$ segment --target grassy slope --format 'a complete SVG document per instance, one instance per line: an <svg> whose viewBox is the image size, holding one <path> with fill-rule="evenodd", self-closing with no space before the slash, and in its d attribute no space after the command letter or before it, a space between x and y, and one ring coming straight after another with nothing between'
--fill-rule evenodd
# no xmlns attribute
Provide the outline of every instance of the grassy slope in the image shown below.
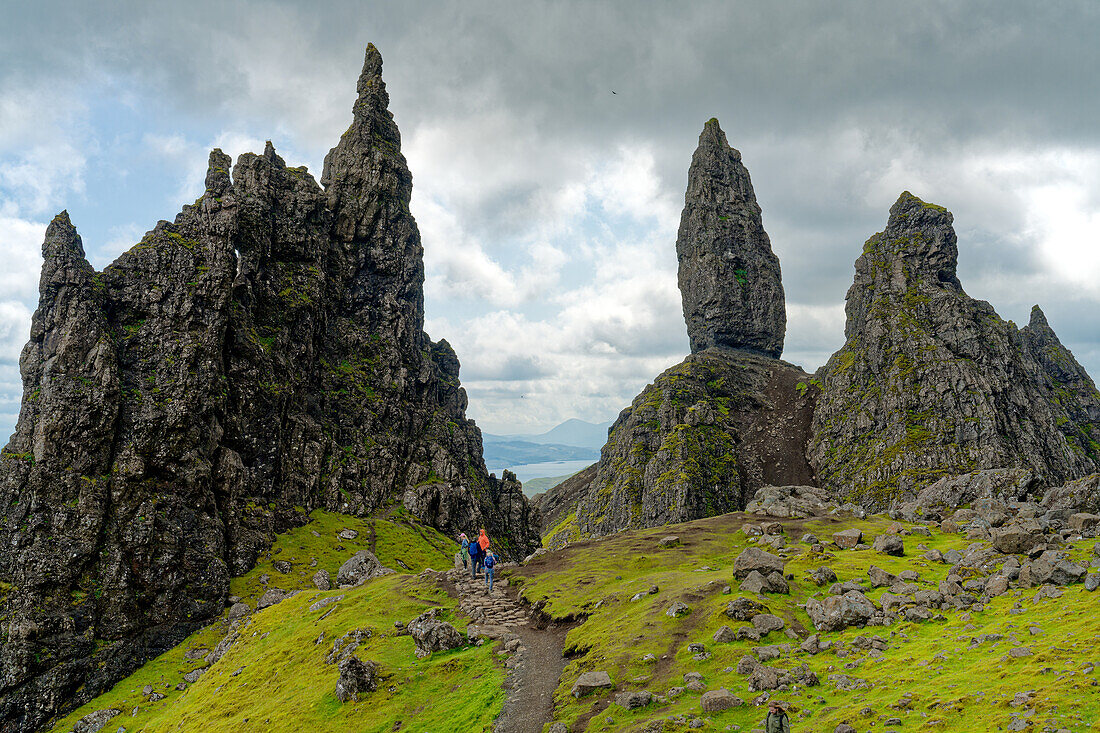
<svg viewBox="0 0 1100 733"><path fill-rule="evenodd" d="M730 669L754 646L792 642L777 631L760 642L713 643L711 637L720 625L741 626L721 612L738 591L730 572L734 559L751 542L738 528L751 517L728 515L682 525L625 533L600 541L583 543L540 558L511 576L529 601L546 600L545 611L556 618L590 614L587 621L569 632L566 645L581 654L569 662L556 695L559 719L570 721L593 714L587 730L637 731L646 721L678 715L711 717L710 730L736 724L747 729L760 726L763 709L751 706L703 716L698 693L688 692L664 705L629 711L607 703L610 694L576 701L568 694L573 682L584 670L607 669L619 690L646 689L658 694L681 684L684 672L700 671L710 689L725 687L749 703L757 694L748 691L747 678ZM1080 585L1066 589L1064 598L1031 604L1036 590L1010 591L977 614L944 611L947 622L905 623L822 635L847 642L859 635L878 634L888 639L889 648L878 661L856 651L841 659L831 651L814 656L799 653L768 664L788 668L804 661L822 678L820 687L778 695L794 704L793 724L797 731L830 731L843 720L862 730L869 728L983 730L1006 726L1014 709L1007 704L1017 691L1038 690L1037 717L1077 731L1100 722L1100 671L1082 672L1087 665L1100 663L1093 641L1100 635L1100 594L1088 594ZM912 567L933 584L946 577L948 566L923 561L917 543L943 551L971 544L961 536L936 533L932 538L906 536L907 558L891 558L870 550L837 552L835 558L812 557L806 547L785 566L795 576L790 596L768 595L767 606L790 625L813 630L801 604L818 588L805 578L809 570L822 564L834 568L841 580L864 577L872 564L895 573ZM821 520L787 530L796 539L806 530L825 538L841 528L857 525L869 536L885 531L890 521L875 517L865 521ZM967 650L971 638L985 633L1013 634L1034 652L1032 658L1001 660L1014 645L1008 639ZM841 693L826 681L829 674L839 672L873 682L872 689ZM677 620L663 613L675 599L687 602L693 612ZM686 645L701 641L714 656L703 662L694 661ZM656 541L669 534L680 534L685 546L659 551ZM910 710L890 708L905 691L914 694ZM660 593L630 603L630 596L657 584ZM903 724L887 726L878 717L899 717ZM1017 601L1028 611L1022 615L1007 612ZM649 666L641 658L651 652L660 660ZM1045 633L1031 637L1029 624L1037 624ZM1074 551L1088 565L1085 545ZM734 595L721 594L726 584L732 584Z"/></svg>
<svg viewBox="0 0 1100 733"><path fill-rule="evenodd" d="M369 549L373 523L377 555L385 565L399 569L399 559L415 572L427 567L450 568L455 545L435 531L410 524L398 514L388 519L363 520L316 510L307 525L282 535L253 571L232 581L231 590L252 605L264 589L259 576L269 574L269 586L304 592L254 616L225 656L185 692L174 689L185 673L202 665L184 658L186 649L213 648L229 629L224 619L192 635L180 646L150 662L107 692L58 723L53 730L68 731L76 720L94 710L112 707L124 710L105 730L125 726L128 731L301 731L390 731L400 721L400 731L437 731L436 719L452 720L464 730L486 730L504 702L501 686L504 676L488 645L416 660L411 637L393 635L394 620L408 621L431 606L445 607L444 617L464 629L466 620L453 618L456 604L431 578L398 573L347 591L316 592L309 578L321 567L334 576L341 563L359 549ZM333 695L338 669L323 662L334 640L355 628L370 628L374 635L360 648L359 657L380 662L384 680L379 690L364 703L342 705ZM346 596L325 619L319 619L332 605L314 612L307 608L318 600L337 595ZM141 693L146 684L168 697L148 704ZM360 536L351 542L335 537L342 528L356 529ZM274 569L273 559L291 562L292 572L283 576ZM324 642L313 643L324 632Z"/></svg>
<svg viewBox="0 0 1100 733"><path fill-rule="evenodd" d="M305 592L255 616L226 656L186 692L173 690L183 673L200 665L183 659L185 649L214 646L227 630L224 621L208 627L66 719L56 730L68 730L77 718L94 710L116 706L126 711L106 729L161 731L301 730L356 731L402 731L487 730L503 704L503 671L488 644L416 661L409 636L392 636L393 620L406 621L435 604L461 629L466 620L455 617L455 603L430 578L398 573L348 591ZM1011 591L977 614L944 611L948 621L853 629L824 637L845 640L849 656L797 654L768 664L787 668L804 661L822 678L820 687L778 695L792 704L792 721L798 733L830 731L845 719L859 730L989 730L1006 727L1014 708L1007 704L1017 691L1036 690L1037 730L1049 719L1074 731L1100 724L1100 673L1085 666L1099 661L1093 640L1100 634L1100 593L1088 594L1080 585L1066 589L1064 598L1031 603L1037 590ZM735 557L752 543L738 530L747 517L727 515L676 526L622 533L601 541L584 542L541 557L510 575L529 601L545 600L545 612L558 618L588 615L587 621L568 632L567 645L574 652L556 694L557 718L570 722L591 717L586 730L634 731L657 718L702 716L698 693L689 692L664 704L630 712L609 703L610 693L574 701L568 692L579 673L606 668L619 690L646 689L662 694L690 670L702 673L710 690L724 686L750 703L746 679L731 669L755 645L791 642L778 631L758 643L715 644L710 637L720 625L740 626L721 612L737 593L730 571ZM234 582L233 591L255 600L263 572L283 588L310 588L311 557L333 574L343 559L370 542L368 522L317 512L308 526L285 534L255 570ZM826 563L844 580L863 576L872 563L895 573L911 567L933 584L946 576L948 566L919 559L918 542L944 551L969 545L964 537L936 533L932 538L906 537L907 558L891 558L872 551L837 551L834 558L812 557L805 547L786 564L794 577L791 596L768 595L766 604L792 626L812 628L800 604L818 588L804 578L810 569ZM341 705L332 694L338 670L322 662L335 637L362 626L374 630L359 656L381 662L384 684L366 703ZM449 566L453 545L433 532L412 530L398 521L375 520L378 555L391 567L399 556L412 569ZM888 520L873 518L865 521L826 519L787 528L792 541L808 530L825 539L839 529L858 525L869 537L886 529ZM711 715L707 730L758 727L763 708L749 706ZM971 637L989 633L1015 634L1035 655L1004 661L1010 639L967 650ZM853 637L874 634L887 638L890 647L879 660L850 648ZM826 680L835 671L872 682L872 689L841 693ZM345 594L330 616L306 610L317 599ZM685 600L693 612L676 620L663 613L674 600ZM694 662L687 644L702 641L714 657ZM683 546L659 551L656 541L669 534L681 535ZM169 697L147 704L140 693L146 683ZM290 576L276 574L271 559L284 559L295 565ZM361 531L356 541L335 541L336 532L346 527ZM890 708L906 691L913 694L909 710ZM629 597L654 585L660 592L633 603ZM1074 550L1079 561L1090 561L1085 545ZM1008 612L1017 601L1028 613L1015 615ZM656 665L641 661L646 652L658 656ZM884 725L885 717L900 717L902 724ZM685 721L665 730L687 730ZM1045 633L1030 636L1032 623ZM721 593L731 583L735 595Z"/></svg>

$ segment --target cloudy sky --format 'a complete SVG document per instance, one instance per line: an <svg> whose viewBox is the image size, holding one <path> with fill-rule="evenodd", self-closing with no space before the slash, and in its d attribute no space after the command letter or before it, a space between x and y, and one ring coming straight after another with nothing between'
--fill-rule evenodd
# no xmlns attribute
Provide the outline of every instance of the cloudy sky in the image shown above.
<svg viewBox="0 0 1100 733"><path fill-rule="evenodd" d="M674 243L690 157L705 119L716 115L750 170L773 246L782 263L788 310L786 359L813 371L843 342L843 301L863 240L884 226L888 207L903 189L953 210L960 239L960 276L967 291L1022 325L1037 301L1062 339L1095 377L1100 369L1100 4L1093 2L655 2L361 2L152 2L0 2L0 433L10 434L21 398L17 362L35 305L42 235L53 213L68 208L94 266L101 269L155 224L201 194L207 151L218 145L234 156L272 142L290 165L305 164L319 176L323 156L347 126L365 44L373 41L383 54L391 103L414 179L413 210L425 241L427 332L456 346L473 417L489 432L538 432L572 416L596 422L613 418L645 384L688 352L676 281Z"/></svg>

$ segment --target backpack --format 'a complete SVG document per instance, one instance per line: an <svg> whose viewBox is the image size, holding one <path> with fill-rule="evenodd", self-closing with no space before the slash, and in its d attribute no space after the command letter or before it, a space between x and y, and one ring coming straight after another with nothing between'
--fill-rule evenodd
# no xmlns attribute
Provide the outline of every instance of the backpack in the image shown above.
<svg viewBox="0 0 1100 733"><path fill-rule="evenodd" d="M494 567L496 559L495 556L487 556L484 562L484 565L489 568Z"/></svg>
<svg viewBox="0 0 1100 733"><path fill-rule="evenodd" d="M468 547L468 551L471 558L476 559L479 555L479 551L480 549L476 542L471 542Z"/></svg>

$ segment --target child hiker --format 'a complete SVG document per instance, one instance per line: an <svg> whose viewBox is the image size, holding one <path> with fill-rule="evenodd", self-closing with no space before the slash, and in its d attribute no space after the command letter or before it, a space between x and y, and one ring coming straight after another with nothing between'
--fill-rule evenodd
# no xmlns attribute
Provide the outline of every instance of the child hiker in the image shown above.
<svg viewBox="0 0 1100 733"><path fill-rule="evenodd" d="M494 575L494 569L496 558L493 552L487 549L484 560L484 564L486 575L486 581L490 594L492 590Z"/></svg>

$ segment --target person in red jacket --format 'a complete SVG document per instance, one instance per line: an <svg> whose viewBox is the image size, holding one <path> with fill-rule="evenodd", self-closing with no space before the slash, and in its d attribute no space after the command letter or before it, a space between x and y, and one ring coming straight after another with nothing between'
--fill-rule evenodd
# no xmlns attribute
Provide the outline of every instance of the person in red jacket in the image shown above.
<svg viewBox="0 0 1100 733"><path fill-rule="evenodd" d="M490 541L486 534L484 527L479 530L479 536L477 541L483 553L487 550L490 544Z"/></svg>

